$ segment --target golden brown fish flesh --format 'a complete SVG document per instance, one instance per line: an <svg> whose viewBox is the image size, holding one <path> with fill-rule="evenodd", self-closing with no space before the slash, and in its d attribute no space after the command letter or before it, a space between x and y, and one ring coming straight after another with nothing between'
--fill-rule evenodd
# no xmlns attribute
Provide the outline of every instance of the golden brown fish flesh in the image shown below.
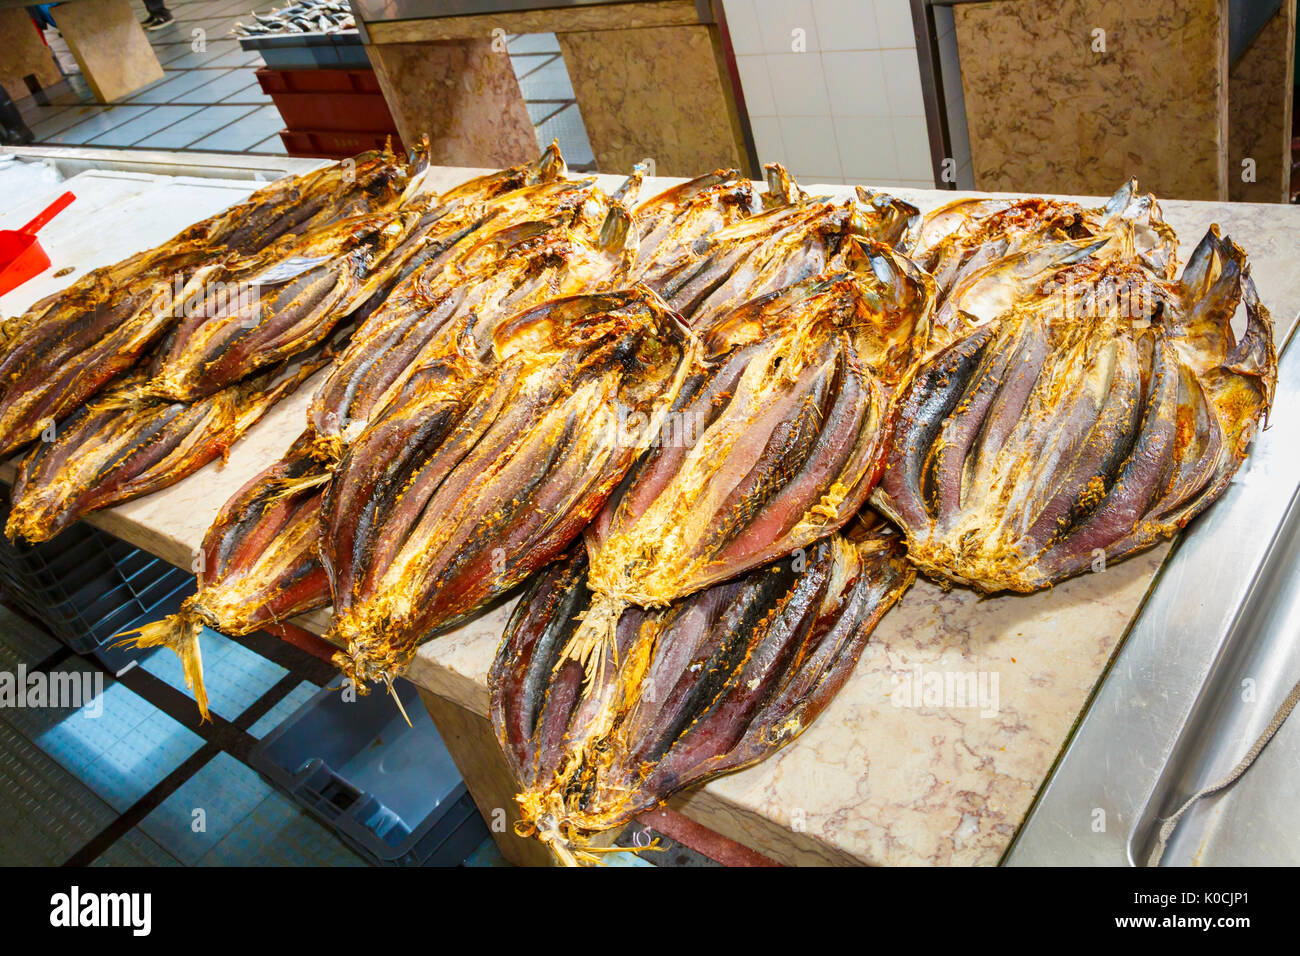
<svg viewBox="0 0 1300 956"><path fill-rule="evenodd" d="M619 827L683 789L757 762L794 740L817 718L844 685L879 619L897 602L915 577L897 535L875 531L848 536L833 534L802 553L697 593L661 610L625 609L615 626L615 637L592 672L564 654L589 604L586 555L581 551L537 577L514 612L489 674L492 725L519 786L517 833L544 841L566 865L600 863L602 850L592 845L594 835Z"/></svg>
<svg viewBox="0 0 1300 956"><path fill-rule="evenodd" d="M1176 283L1156 276L1135 260L1090 257L1053 276L1052 286L964 335L922 367L906 398L884 476L873 503L903 527L910 557L927 575L987 591L1033 591L1152 546L1173 534L1216 499L1230 482L1271 405L1277 372L1271 322L1255 291L1242 250L1215 229L1206 235ZM1239 341L1232 331L1233 314L1244 300L1245 332Z"/></svg>

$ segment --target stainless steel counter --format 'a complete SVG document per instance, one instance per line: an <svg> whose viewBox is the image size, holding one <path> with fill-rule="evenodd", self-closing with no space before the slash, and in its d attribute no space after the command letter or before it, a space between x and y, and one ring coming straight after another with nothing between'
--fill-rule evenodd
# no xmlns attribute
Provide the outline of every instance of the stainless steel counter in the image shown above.
<svg viewBox="0 0 1300 956"><path fill-rule="evenodd" d="M1272 425L1264 430L1228 491L1183 534L1008 856L1008 864L1144 864L1150 856L1160 825L1192 794L1226 776L1257 739L1300 676L1300 450L1292 417L1300 407L1300 348L1283 351ZM1163 865L1297 865L1300 851L1300 717L1285 723L1254 765L1232 788L1201 800L1183 817L1164 854Z"/></svg>

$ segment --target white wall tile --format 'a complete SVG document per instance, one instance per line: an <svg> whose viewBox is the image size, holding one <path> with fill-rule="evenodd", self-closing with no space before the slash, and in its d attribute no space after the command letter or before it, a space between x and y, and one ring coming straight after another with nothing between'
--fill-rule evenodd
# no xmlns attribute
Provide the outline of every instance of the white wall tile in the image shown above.
<svg viewBox="0 0 1300 956"><path fill-rule="evenodd" d="M898 161L899 175L902 179L917 180L932 179L933 175L926 122L925 117L893 117L892 122L895 137Z"/></svg>
<svg viewBox="0 0 1300 956"><path fill-rule="evenodd" d="M759 31L754 6L754 0L723 0L724 11L733 51L738 55L755 54L763 52L761 35Z"/></svg>
<svg viewBox="0 0 1300 956"><path fill-rule="evenodd" d="M829 102L820 54L810 53L769 54L766 58L777 115L784 116L828 116L830 112Z"/></svg>
<svg viewBox="0 0 1300 956"><path fill-rule="evenodd" d="M751 128L754 136L756 150L760 163L777 162L785 163L786 160L779 119L771 116L751 117Z"/></svg>
<svg viewBox="0 0 1300 956"><path fill-rule="evenodd" d="M817 52L819 40L810 0L754 0L754 6L764 50L770 54L793 53L794 29L802 30L806 53Z"/></svg>
<svg viewBox="0 0 1300 956"><path fill-rule="evenodd" d="M887 94L886 80L880 51L834 51L821 54L831 113L835 116L889 115L890 109Z"/></svg>
<svg viewBox="0 0 1300 956"><path fill-rule="evenodd" d="M735 58L747 111L751 117L776 115L776 111L768 68L765 56L760 55L737 55Z"/></svg>
<svg viewBox="0 0 1300 956"><path fill-rule="evenodd" d="M809 117L790 117L782 116L780 122L787 167L795 178L803 182L825 181L838 182L843 178L833 123L829 116Z"/></svg>
<svg viewBox="0 0 1300 956"><path fill-rule="evenodd" d="M834 122L843 173L846 177L865 180L896 179L900 175L894 139L893 122L889 117L837 117Z"/></svg>
<svg viewBox="0 0 1300 956"><path fill-rule="evenodd" d="M812 0L814 18L816 22L821 50L873 50L879 48L877 28L870 0Z"/></svg>
<svg viewBox="0 0 1300 956"><path fill-rule="evenodd" d="M910 0L873 0L878 35L881 48L915 48L915 37L912 21Z"/></svg>
<svg viewBox="0 0 1300 956"><path fill-rule="evenodd" d="M880 53L888 96L889 112L897 116L925 116L925 110L920 77L918 57L914 49L884 50Z"/></svg>

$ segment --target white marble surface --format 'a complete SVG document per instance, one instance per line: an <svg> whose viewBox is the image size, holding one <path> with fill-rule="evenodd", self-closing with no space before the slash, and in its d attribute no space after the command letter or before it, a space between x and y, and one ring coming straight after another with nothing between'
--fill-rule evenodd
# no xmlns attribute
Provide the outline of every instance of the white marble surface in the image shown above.
<svg viewBox="0 0 1300 956"><path fill-rule="evenodd" d="M718 831L785 863L994 864L1001 858L1151 584L1169 546L1033 595L986 598L920 581L884 620L843 692L798 741L754 768L717 780L675 802L681 810ZM91 517L92 523L182 566L187 566L208 525L228 495L287 448L302 428L311 381L274 410L234 447L229 462L210 465L175 487ZM1212 221L1247 249L1262 299L1272 312L1281 343L1300 314L1300 274L1293 265L1300 242L1300 207L1167 202L1166 217L1179 232L1184 259ZM510 608L508 604L423 647L408 674L413 681L482 715L487 709L486 673ZM903 701L899 687L981 679L987 696L996 687L996 707L959 706L956 699ZM949 192L897 190L899 195L926 209L956 197ZM468 177L470 170L437 170L431 180L437 189ZM320 634L329 619L323 611L300 622ZM676 180L648 181L643 196ZM812 190L847 197L846 186ZM12 465L5 464L0 477L10 478ZM1275 420L1292 412L1275 408Z"/></svg>

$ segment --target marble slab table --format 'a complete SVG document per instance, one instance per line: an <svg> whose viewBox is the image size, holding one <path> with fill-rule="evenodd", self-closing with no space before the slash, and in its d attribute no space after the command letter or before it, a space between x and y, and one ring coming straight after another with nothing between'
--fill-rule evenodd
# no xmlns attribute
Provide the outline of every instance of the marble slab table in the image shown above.
<svg viewBox="0 0 1300 956"><path fill-rule="evenodd" d="M778 862L788 864L996 864L1001 861L1151 588L1170 549L1166 545L1033 595L987 598L920 580L883 620L842 692L800 739L760 764L679 796L670 806L691 819ZM511 784L487 721L486 675L511 607L509 603L423 646L405 675L417 685L486 819L499 809L512 816ZM280 404L233 448L228 463L211 465L171 488L89 517L90 522L183 567L189 567L204 532L222 503L252 475L281 454L301 431L313 381ZM1183 261L1212 222L1246 248L1262 300L1272 312L1279 344L1285 341L1300 312L1300 275L1293 266L1300 239L1300 207L1169 200L1163 204L1167 220L1179 233ZM993 706L942 706L902 692L933 675L982 675L998 692ZM540 845L514 837L508 829L494 834L507 857L520 862L545 861ZM898 190L900 196L927 210L956 197L949 192ZM431 186L440 190L468 178L475 170L437 168ZM328 611L301 617L297 623L320 635L328 627ZM83 227L71 208L61 218L71 241ZM848 187L809 187L810 191L849 198ZM645 183L646 196L679 180L661 178ZM0 312L13 312L26 302L0 298ZM22 207L0 217L0 228L27 213ZM1283 424L1296 409L1274 409L1274 419ZM609 175L601 185L614 189L622 178ZM95 264L84 243L76 254ZM12 463L0 475L9 480Z"/></svg>

